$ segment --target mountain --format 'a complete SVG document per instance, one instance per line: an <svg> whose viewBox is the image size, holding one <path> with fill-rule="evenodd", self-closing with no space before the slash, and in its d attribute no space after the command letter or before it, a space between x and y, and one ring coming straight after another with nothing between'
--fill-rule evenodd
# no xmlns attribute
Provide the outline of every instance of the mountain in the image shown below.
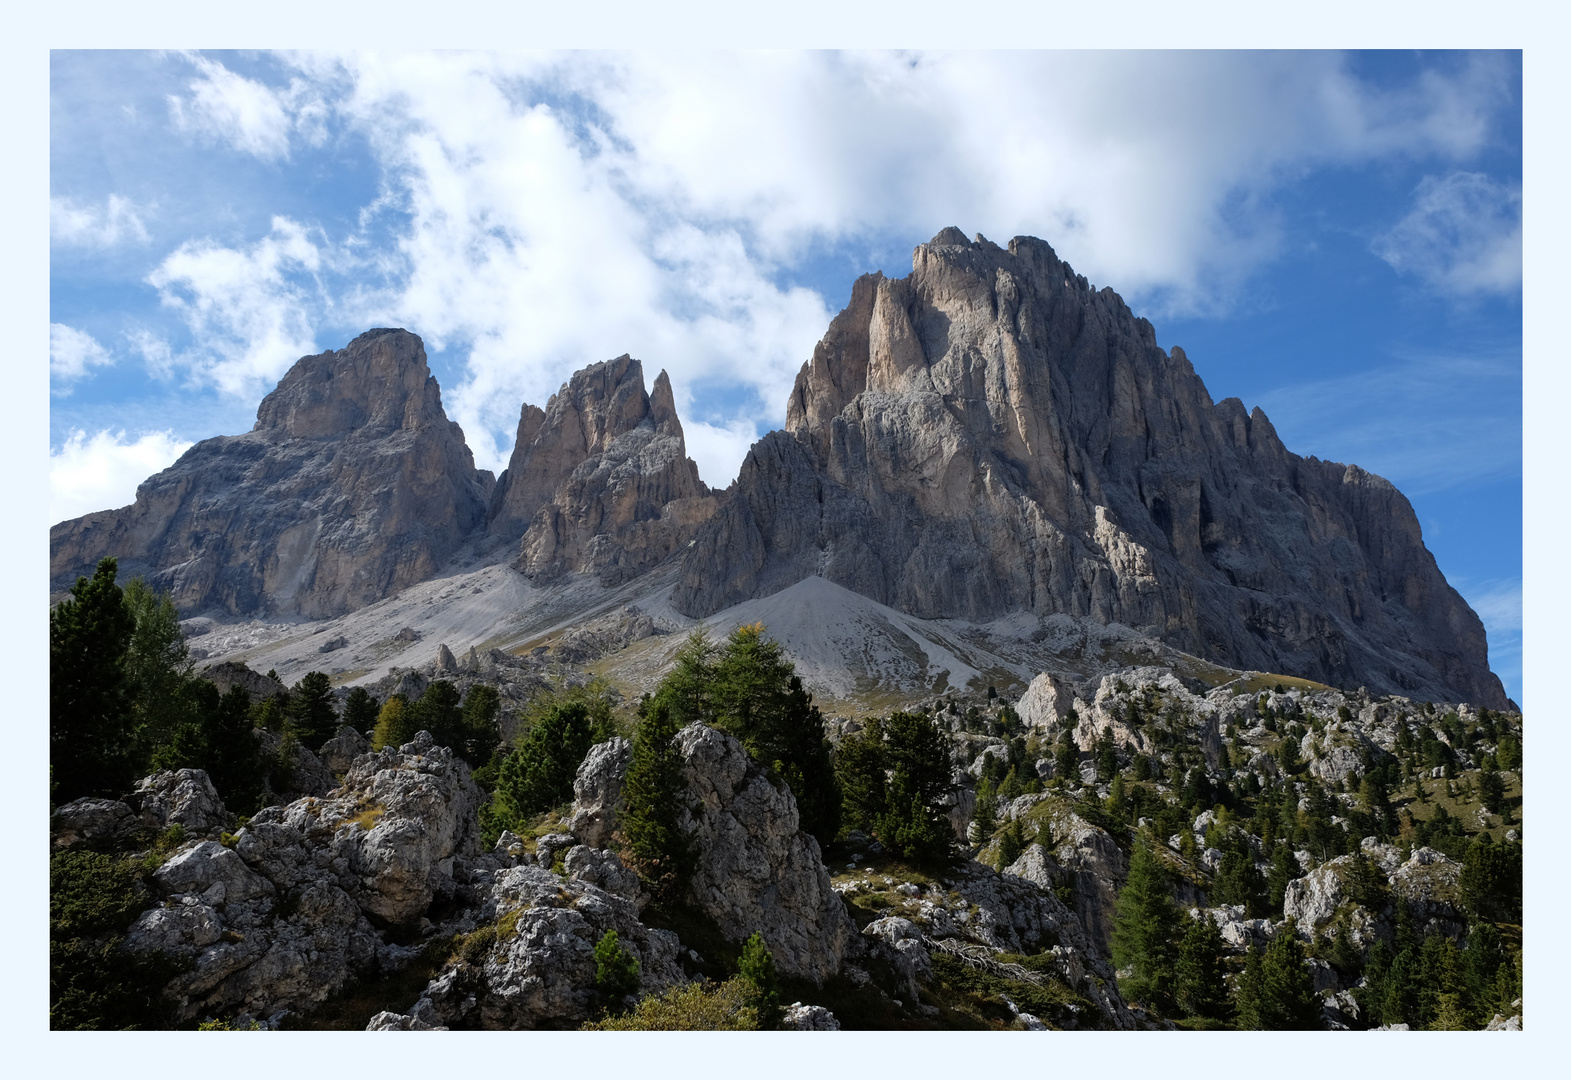
<svg viewBox="0 0 1571 1080"><path fill-rule="evenodd" d="M1007 249L949 228L917 249L909 278L864 277L795 382L785 430L772 432L751 449L730 499L687 552L672 603L683 615L703 617L816 576L920 618L986 621L1015 612L1062 613L1131 626L1175 648L1233 667L1285 672L1327 683L1506 706L1504 690L1489 668L1483 624L1438 571L1408 500L1390 483L1356 467L1287 452L1262 410L1247 412L1237 398L1214 403L1181 350L1162 351L1150 323L1136 317L1111 289L1095 291L1041 240L1016 237Z"/></svg>
<svg viewBox="0 0 1571 1080"><path fill-rule="evenodd" d="M583 660L574 628L626 641L625 623L645 612L661 632L759 617L794 627L786 646L840 693L930 693L936 679L1026 682L1043 670L1089 679L1111 664L1164 655L1203 677L1206 664L1417 697L1508 707L1478 618L1438 571L1409 502L1390 483L1359 468L1289 453L1262 411L1211 398L1181 350L1158 348L1153 329L1109 289L1094 290L1042 241L1022 236L1004 247L948 229L917 249L908 278L863 277L800 373L787 406L787 426L754 444L731 490L711 492L689 457L666 373L646 392L642 364L626 355L579 370L543 408L524 403L509 466L495 482L475 465L458 426L446 418L418 336L374 329L340 350L301 359L262 404L252 432L204 441L139 489L135 505L62 523L51 530L51 580L57 594L107 554L174 595L206 653L303 673L318 663L343 680L375 680L394 666L431 662L444 638L456 649L557 650ZM818 637L866 641L835 668ZM778 609L795 596L811 596L822 615L792 619ZM671 649L645 634L640 649L658 667ZM334 665L315 658L342 647Z"/></svg>
<svg viewBox="0 0 1571 1080"><path fill-rule="evenodd" d="M323 618L348 613L434 575L476 528L483 526L493 478L477 469L459 426L447 418L420 339L404 330L372 329L343 348L300 359L261 403L254 428L244 435L203 440L139 487L134 505L62 522L50 529L52 587L64 588L106 556L118 556L124 578L140 572L183 611L249 615L261 613Z"/></svg>

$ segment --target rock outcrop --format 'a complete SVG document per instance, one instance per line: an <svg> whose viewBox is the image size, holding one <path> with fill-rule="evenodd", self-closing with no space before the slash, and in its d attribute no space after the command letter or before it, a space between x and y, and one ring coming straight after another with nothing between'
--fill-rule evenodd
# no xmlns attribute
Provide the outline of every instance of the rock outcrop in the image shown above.
<svg viewBox="0 0 1571 1080"><path fill-rule="evenodd" d="M781 974L821 981L837 973L857 929L834 891L816 839L801 830L795 800L788 787L752 763L740 741L702 724L692 724L678 733L690 801L679 817L679 825L692 837L696 859L690 882L692 901L732 940L741 941L754 932L762 933Z"/></svg>
<svg viewBox="0 0 1571 1080"><path fill-rule="evenodd" d="M163 902L141 914L126 935L127 948L158 950L187 963L168 988L183 1019L229 1014L268 1015L318 1004L354 977L400 966L409 957L384 941L380 928L414 924L438 898L468 896L480 793L463 762L422 732L409 745L359 757L329 798L308 797L258 812L232 841L232 848L209 838L183 846L153 874L152 885ZM184 770L150 777L141 787L144 811L159 805L169 821L202 813L219 820L226 817L221 804L208 805L205 773Z"/></svg>
<svg viewBox="0 0 1571 1080"><path fill-rule="evenodd" d="M51 530L51 577L54 589L66 588L105 556L117 556L124 578L140 572L184 612L277 613L323 618L355 610L430 576L485 517L491 474L477 471L460 428L446 417L420 338L404 330L378 329L361 334L341 350L301 358L262 402L251 432L203 440L139 487L134 505L58 523Z"/></svg>
<svg viewBox="0 0 1571 1080"><path fill-rule="evenodd" d="M573 571L593 574L605 585L617 585L637 576L683 547L713 514L718 500L699 479L696 465L688 458L669 379L662 370L650 395L645 391L641 363L625 355L578 371L542 409L524 404L510 465L498 481L488 512L488 533L509 540L523 536L517 566L537 581Z"/></svg>
<svg viewBox="0 0 1571 1080"><path fill-rule="evenodd" d="M1180 349L1159 349L1151 323L1135 317L1111 289L1094 290L1041 240L1019 236L1005 248L950 228L917 249L909 278L864 277L797 379L784 430L771 433L751 448L731 498L690 547L672 603L694 617L779 591L814 574L913 616L987 621L1012 612L1065 613L1133 627L1180 649L1236 668L1288 673L1329 683L1507 708L1503 687L1488 667L1484 626L1439 572L1408 501L1390 483L1359 468L1291 454L1258 407L1250 414L1236 398L1214 403Z"/></svg>

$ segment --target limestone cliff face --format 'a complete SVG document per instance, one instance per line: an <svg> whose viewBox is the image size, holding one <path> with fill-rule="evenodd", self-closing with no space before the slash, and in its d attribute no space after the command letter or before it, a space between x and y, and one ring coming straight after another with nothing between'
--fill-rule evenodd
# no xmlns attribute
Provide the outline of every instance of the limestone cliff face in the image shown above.
<svg viewBox="0 0 1571 1080"><path fill-rule="evenodd" d="M651 394L645 392L641 363L626 355L579 370L543 410L525 404L510 465L499 481L489 510L489 532L512 540L522 534L517 567L539 581L570 572L592 573L605 585L615 585L639 575L683 547L713 514L718 500L699 479L696 465L688 458L669 379L662 370Z"/></svg>
<svg viewBox="0 0 1571 1080"><path fill-rule="evenodd" d="M477 471L458 424L447 419L419 337L403 330L379 329L362 334L343 349L301 358L259 406L256 426L244 435L207 439L188 450L174 465L141 484L134 505L60 523L51 529L51 577L55 588L64 588L108 554L120 558L123 577L142 572L186 614L215 609L234 614L271 613L326 617L344 614L430 576L469 533L483 523L492 481L489 472Z"/></svg>
<svg viewBox="0 0 1571 1080"><path fill-rule="evenodd" d="M1235 398L1214 404L1180 349L1163 352L1148 321L1136 318L1110 288L1095 291L1041 240L1016 237L1006 249L950 228L916 250L910 277L865 276L796 380L786 426L753 446L730 499L690 547L673 603L687 615L704 615L817 575L915 616L987 620L1013 611L1064 612L1137 627L1178 648L1228 664L1397 693L1506 706L1502 684L1489 670L1483 624L1442 576L1423 542L1411 505L1390 483L1359 468L1291 454L1258 408L1249 414Z"/></svg>

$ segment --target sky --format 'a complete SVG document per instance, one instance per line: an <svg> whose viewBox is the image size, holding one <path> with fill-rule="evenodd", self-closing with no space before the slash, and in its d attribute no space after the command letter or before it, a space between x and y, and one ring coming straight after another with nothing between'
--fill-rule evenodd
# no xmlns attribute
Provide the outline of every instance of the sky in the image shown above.
<svg viewBox="0 0 1571 1080"><path fill-rule="evenodd" d="M627 352L671 376L691 452L706 483L723 488L756 437L781 424L790 383L861 272L909 273L911 249L950 224L995 240L1039 235L1098 287L1110 286L1154 325L1161 346L1182 346L1216 401L1232 395L1264 408L1291 451L1358 464L1395 482L1411 500L1442 571L1485 621L1494 669L1521 702L1522 540L1522 69L1520 53L1266 52L289 53L54 51L50 69L50 520L129 503L138 483L199 439L249 430L259 400L299 356L341 346L370 326L403 326L423 336L448 414L460 422L481 468L504 469L522 402L543 404L574 369Z"/></svg>

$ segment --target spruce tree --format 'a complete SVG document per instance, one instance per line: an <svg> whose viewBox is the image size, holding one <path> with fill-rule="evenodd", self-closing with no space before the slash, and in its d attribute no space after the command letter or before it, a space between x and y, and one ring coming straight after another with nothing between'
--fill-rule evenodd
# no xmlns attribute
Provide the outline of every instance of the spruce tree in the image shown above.
<svg viewBox="0 0 1571 1080"><path fill-rule="evenodd" d="M1108 782L1117 771L1118 766L1116 745L1111 725L1104 728L1097 741L1096 758L1097 778L1099 782Z"/></svg>
<svg viewBox="0 0 1571 1080"><path fill-rule="evenodd" d="M203 718L204 742L204 767L228 809L235 812L247 813L259 808L263 794L265 769L251 722L250 694L243 686L234 686L213 704Z"/></svg>
<svg viewBox="0 0 1571 1080"><path fill-rule="evenodd" d="M100 562L92 578L79 577L69 597L50 611L50 765L55 801L63 803L83 796L117 797L128 790L135 778L135 742L131 713L132 701L126 673L126 656L135 627L135 616L124 606L122 589L115 583L117 560L107 557Z"/></svg>
<svg viewBox="0 0 1571 1080"><path fill-rule="evenodd" d="M1174 979L1176 1004L1187 1016L1214 1020L1225 1019L1228 1007L1228 996L1224 978L1225 972L1222 956L1223 942L1216 923L1203 913L1199 918L1190 919L1179 946Z"/></svg>
<svg viewBox="0 0 1571 1080"><path fill-rule="evenodd" d="M1136 839L1125 884L1118 894L1112 939L1112 951L1116 967L1130 969L1130 976L1119 981L1126 998L1143 1002L1160 1012L1169 1012L1173 1005L1175 962L1175 937L1178 927L1179 912L1171 896L1168 874L1143 836Z"/></svg>
<svg viewBox="0 0 1571 1080"><path fill-rule="evenodd" d="M870 718L862 731L845 736L836 749L834 762L838 786L842 794L842 818L845 827L871 832L887 807L888 755L883 736L883 722L881 718Z"/></svg>
<svg viewBox="0 0 1571 1080"><path fill-rule="evenodd" d="M690 867L690 843L678 824L686 788L681 751L675 738L679 730L669 704L658 700L649 703L635 734L618 817L617 831L628 863L657 898L671 900L679 895Z"/></svg>

